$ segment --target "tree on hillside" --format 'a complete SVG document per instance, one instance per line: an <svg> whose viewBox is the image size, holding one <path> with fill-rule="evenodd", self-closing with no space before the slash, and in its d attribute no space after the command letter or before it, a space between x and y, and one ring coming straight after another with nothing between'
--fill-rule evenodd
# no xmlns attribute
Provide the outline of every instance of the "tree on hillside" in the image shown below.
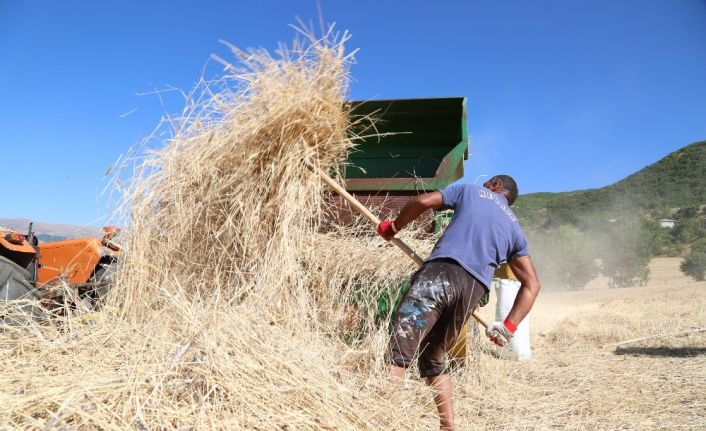
<svg viewBox="0 0 706 431"><path fill-rule="evenodd" d="M686 219L679 219L676 226L673 228L673 232L672 234L676 241L683 243L691 243L706 237L706 231L703 227L703 221L697 218L690 218Z"/></svg>
<svg viewBox="0 0 706 431"><path fill-rule="evenodd" d="M682 272L698 281L703 281L706 277L706 239L701 239L693 244L690 252L681 263L680 268Z"/></svg>
<svg viewBox="0 0 706 431"><path fill-rule="evenodd" d="M639 284L645 284L649 278L649 270L648 265L653 255L653 248L644 233L647 229L647 221L635 217L605 224L604 229L595 235L598 254L602 261L601 271L609 280L609 287L627 287Z"/></svg>
<svg viewBox="0 0 706 431"><path fill-rule="evenodd" d="M582 288L598 274L599 268L595 261L591 247L587 245L588 241L586 236L570 225L563 225L556 229L546 230L528 230L527 234L532 256L543 284L554 288L574 290Z"/></svg>
<svg viewBox="0 0 706 431"><path fill-rule="evenodd" d="M683 249L683 244L674 237L674 229L666 228L661 227L660 222L656 220L645 220L643 223L642 235L646 243L650 248L652 256L672 256L672 257L680 255Z"/></svg>
<svg viewBox="0 0 706 431"><path fill-rule="evenodd" d="M680 220L696 218L699 216L699 208L696 206L689 206L680 208L674 213L674 217L676 220Z"/></svg>

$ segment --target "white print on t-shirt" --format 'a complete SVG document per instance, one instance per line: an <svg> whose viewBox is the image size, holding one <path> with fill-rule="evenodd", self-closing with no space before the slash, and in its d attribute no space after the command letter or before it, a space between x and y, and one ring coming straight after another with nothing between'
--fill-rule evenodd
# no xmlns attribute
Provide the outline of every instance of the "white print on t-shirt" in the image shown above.
<svg viewBox="0 0 706 431"><path fill-rule="evenodd" d="M500 200L496 194L482 187L479 191L479 196L482 198L493 200L514 223L517 219L513 212Z"/></svg>

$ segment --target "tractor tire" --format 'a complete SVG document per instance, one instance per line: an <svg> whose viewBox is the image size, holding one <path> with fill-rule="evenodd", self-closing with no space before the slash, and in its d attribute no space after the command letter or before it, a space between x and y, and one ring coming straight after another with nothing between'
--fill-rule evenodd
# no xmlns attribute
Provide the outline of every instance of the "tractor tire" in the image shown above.
<svg viewBox="0 0 706 431"><path fill-rule="evenodd" d="M113 261L113 262L100 263L89 281L98 285L91 291L89 295L91 299L96 306L104 302L106 297L114 284L117 262Z"/></svg>
<svg viewBox="0 0 706 431"><path fill-rule="evenodd" d="M32 286L31 279L29 272L15 263L4 257L0 256L0 322L6 325L19 326L27 323L28 320L39 320L43 315L38 304L40 296L37 290Z"/></svg>

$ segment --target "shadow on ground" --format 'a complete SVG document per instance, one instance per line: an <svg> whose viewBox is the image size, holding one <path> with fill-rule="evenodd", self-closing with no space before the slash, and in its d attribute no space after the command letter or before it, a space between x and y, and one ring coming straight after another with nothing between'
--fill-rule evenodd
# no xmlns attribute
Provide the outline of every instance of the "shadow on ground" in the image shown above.
<svg viewBox="0 0 706 431"><path fill-rule="evenodd" d="M628 347L622 348L618 347L614 352L615 355L638 355L660 357L694 357L704 355L706 355L706 347L680 347L676 348L660 347Z"/></svg>

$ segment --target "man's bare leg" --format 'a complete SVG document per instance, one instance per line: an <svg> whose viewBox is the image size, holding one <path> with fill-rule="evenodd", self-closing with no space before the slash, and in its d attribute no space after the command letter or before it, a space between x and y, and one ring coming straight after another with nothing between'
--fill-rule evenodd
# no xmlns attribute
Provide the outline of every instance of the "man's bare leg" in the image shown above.
<svg viewBox="0 0 706 431"><path fill-rule="evenodd" d="M444 431L452 431L455 429L454 422L454 414L452 396L453 390L451 378L448 374L440 374L442 375L427 378L426 380L427 384L431 387L434 393L434 399L438 412L440 420L440 429Z"/></svg>

